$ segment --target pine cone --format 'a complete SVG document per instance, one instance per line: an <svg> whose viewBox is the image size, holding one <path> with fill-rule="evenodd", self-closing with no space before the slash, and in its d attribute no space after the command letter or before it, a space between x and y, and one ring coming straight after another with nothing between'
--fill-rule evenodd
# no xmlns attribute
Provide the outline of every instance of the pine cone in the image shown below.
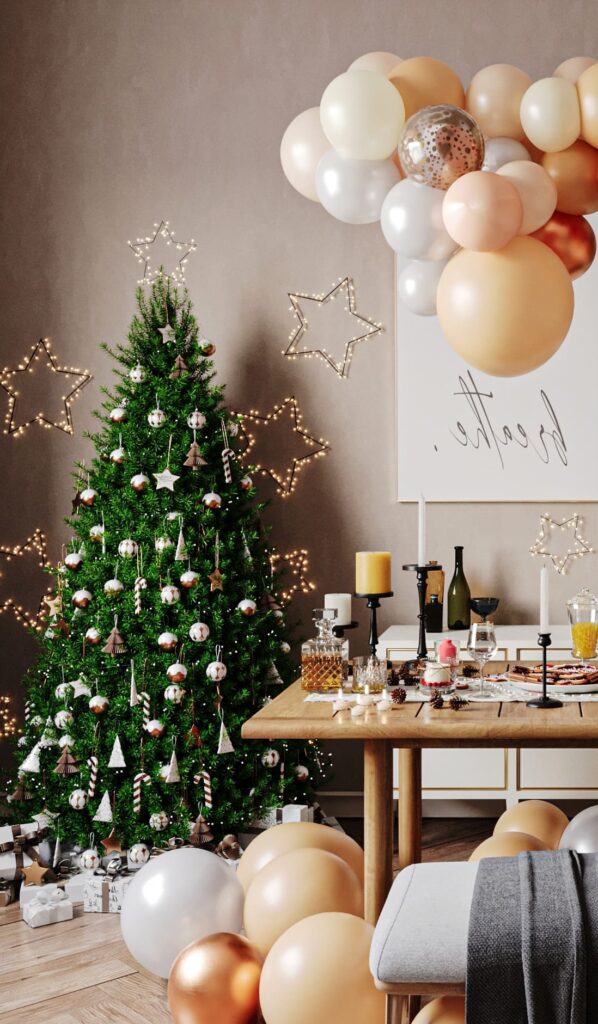
<svg viewBox="0 0 598 1024"><path fill-rule="evenodd" d="M393 702L397 704L403 704L406 700L407 695L406 691L403 687L399 687L391 691L391 697Z"/></svg>
<svg viewBox="0 0 598 1024"><path fill-rule="evenodd" d="M459 696L455 695L450 699L449 703L452 710L457 711L466 705L467 701Z"/></svg>
<svg viewBox="0 0 598 1024"><path fill-rule="evenodd" d="M430 695L429 702L430 706L435 709L439 709L443 708L444 704L444 699L440 693Z"/></svg>

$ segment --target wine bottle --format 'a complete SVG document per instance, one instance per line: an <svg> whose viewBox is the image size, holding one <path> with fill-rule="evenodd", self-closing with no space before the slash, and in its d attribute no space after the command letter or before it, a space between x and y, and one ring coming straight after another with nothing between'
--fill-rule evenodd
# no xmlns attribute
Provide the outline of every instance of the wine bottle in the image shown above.
<svg viewBox="0 0 598 1024"><path fill-rule="evenodd" d="M469 629L471 620L470 601L470 589L463 570L463 546L455 546L455 570L448 589L448 599L447 622L449 630Z"/></svg>

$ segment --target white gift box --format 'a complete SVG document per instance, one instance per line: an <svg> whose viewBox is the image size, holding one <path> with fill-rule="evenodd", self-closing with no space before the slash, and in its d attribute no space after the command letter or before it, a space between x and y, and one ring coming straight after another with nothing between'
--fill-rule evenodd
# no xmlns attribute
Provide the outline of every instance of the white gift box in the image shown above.
<svg viewBox="0 0 598 1024"><path fill-rule="evenodd" d="M88 876L82 872L71 876L66 879L64 886L65 893L70 900L74 902L82 902L84 899L84 894L85 884Z"/></svg>
<svg viewBox="0 0 598 1024"><path fill-rule="evenodd" d="M39 897L42 893L50 897L60 888L56 883L48 883L44 885L22 885L20 889L19 899L22 907Z"/></svg>
<svg viewBox="0 0 598 1024"><path fill-rule="evenodd" d="M85 880L83 901L85 912L98 913L117 913L121 911L126 891L134 876L124 875L114 877L103 875L90 875Z"/></svg>
<svg viewBox="0 0 598 1024"><path fill-rule="evenodd" d="M282 823L303 822L314 822L314 809L306 805L294 804L288 804L283 807L282 814Z"/></svg>
<svg viewBox="0 0 598 1024"><path fill-rule="evenodd" d="M62 890L55 886L52 893L45 892L50 886L45 887L34 887L42 889L36 897L21 905L22 918L29 926L34 928L68 920L73 918L73 905Z"/></svg>

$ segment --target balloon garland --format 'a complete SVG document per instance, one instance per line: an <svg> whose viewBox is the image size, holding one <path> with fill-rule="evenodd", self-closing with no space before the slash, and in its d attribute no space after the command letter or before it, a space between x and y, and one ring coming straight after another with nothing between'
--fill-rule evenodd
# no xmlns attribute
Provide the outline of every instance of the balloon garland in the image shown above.
<svg viewBox="0 0 598 1024"><path fill-rule="evenodd" d="M522 70L504 63L478 70L466 92L456 73L442 61L417 56L404 61L390 52L364 54L325 88L320 104L298 115L288 127L281 142L281 163L287 179L301 195L322 205L333 217L351 225L379 221L387 243L406 262L398 283L400 301L415 315L437 315L448 342L470 365L495 376L519 376L540 367L557 352L569 331L574 305L572 282L589 268L597 251L594 231L584 216L598 211L598 62L592 57L573 57L560 64L552 75L535 82Z"/></svg>

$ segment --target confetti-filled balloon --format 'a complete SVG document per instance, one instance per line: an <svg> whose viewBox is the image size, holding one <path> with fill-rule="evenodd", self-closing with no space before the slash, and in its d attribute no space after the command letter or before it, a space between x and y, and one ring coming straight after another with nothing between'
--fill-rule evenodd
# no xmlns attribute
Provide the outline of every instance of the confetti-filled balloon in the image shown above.
<svg viewBox="0 0 598 1024"><path fill-rule="evenodd" d="M401 164L407 176L420 183L445 190L462 174L481 169L484 158L484 138L475 120L464 111L451 105L444 104L424 108L413 115L405 125L399 145L399 153Z"/></svg>

